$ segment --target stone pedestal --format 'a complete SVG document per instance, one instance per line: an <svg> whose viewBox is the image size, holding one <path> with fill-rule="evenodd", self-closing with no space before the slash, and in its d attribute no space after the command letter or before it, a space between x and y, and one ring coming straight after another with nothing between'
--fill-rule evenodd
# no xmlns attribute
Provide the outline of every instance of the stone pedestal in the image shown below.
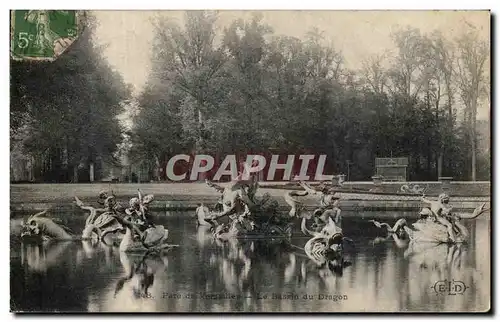
<svg viewBox="0 0 500 322"><path fill-rule="evenodd" d="M374 175L376 176L372 176L372 181L373 179L374 186L381 186L383 182L383 178L382 176Z"/></svg>
<svg viewBox="0 0 500 322"><path fill-rule="evenodd" d="M371 192L382 192L382 189L383 177L378 175L374 175L376 176L372 176L373 184L373 188L370 189Z"/></svg>
<svg viewBox="0 0 500 322"><path fill-rule="evenodd" d="M341 186L344 181L345 183L345 175L341 174L342 175L336 175L332 176L332 181L331 179L332 186L337 187Z"/></svg>
<svg viewBox="0 0 500 322"><path fill-rule="evenodd" d="M439 177L439 181L441 182L441 190L449 194L451 191L451 182L453 181L453 177Z"/></svg>

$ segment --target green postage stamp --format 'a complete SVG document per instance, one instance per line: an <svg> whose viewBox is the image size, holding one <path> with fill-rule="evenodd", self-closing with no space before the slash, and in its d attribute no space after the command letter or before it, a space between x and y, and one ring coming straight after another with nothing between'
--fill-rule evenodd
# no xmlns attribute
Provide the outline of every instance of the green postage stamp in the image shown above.
<svg viewBox="0 0 500 322"><path fill-rule="evenodd" d="M78 11L70 10L13 10L11 13L11 53L14 59L45 60L53 60L67 49L74 41L80 32L79 23L81 15Z"/></svg>

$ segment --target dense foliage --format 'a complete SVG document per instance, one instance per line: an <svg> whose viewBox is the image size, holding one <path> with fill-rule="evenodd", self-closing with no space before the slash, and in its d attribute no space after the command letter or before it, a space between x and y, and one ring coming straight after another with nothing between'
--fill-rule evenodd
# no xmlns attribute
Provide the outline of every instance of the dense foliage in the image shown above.
<svg viewBox="0 0 500 322"><path fill-rule="evenodd" d="M342 53L326 42L321 31L313 29L300 39L278 35L256 15L250 21L236 20L222 30L217 30L217 12L188 11L182 24L160 17L154 23L151 69L147 83L138 97L131 99L131 90L123 81L120 74L110 68L99 47L93 43L94 26L91 19L85 31L64 55L53 62L32 63L11 61L11 171L19 163L28 162L35 173L30 176L38 181L88 181L90 164L96 165L96 180L100 180L99 165L118 163L118 154L125 152L130 162L150 169L149 179L166 178L153 170L164 166L169 158L178 153L209 153L221 160L228 154L266 153L283 154L327 154L327 173L346 173L349 164L350 180L369 180L375 171L375 157L409 157L409 180L435 180L440 176L451 176L458 180L488 180L490 175L489 122L476 121L478 106L489 99L489 44L480 39L474 27L456 39L451 40L438 33L424 34L413 28L400 29L392 35L396 49L393 53L371 57L357 70L347 69ZM124 131L117 119L126 104L138 107L131 131Z"/></svg>
<svg viewBox="0 0 500 322"><path fill-rule="evenodd" d="M173 154L202 152L220 156L236 153L261 153L272 152L297 154L303 152L328 155L328 173L346 173L349 162L351 180L367 180L374 174L374 158L379 157L410 157L410 180L436 180L438 176L452 176L456 179L477 179L471 168L478 169L479 179L489 179L489 151L482 151L476 163L476 122L477 106L489 91L485 77L489 50L486 43L479 40L474 28L455 41L449 41L438 33L423 36L417 29L407 28L394 33L393 38L397 51L393 56L378 56L366 61L362 70L350 70L345 67L342 54L332 46L326 46L321 31L313 30L302 39L276 35L257 15L250 21L237 20L223 30L222 35L216 32L217 12L186 12L184 26L162 17L155 22L155 36L152 52L152 70L147 84L138 101L140 107L132 134L133 154L137 160L155 160L156 164L164 164Z"/></svg>
<svg viewBox="0 0 500 322"><path fill-rule="evenodd" d="M18 162L24 158L31 162L35 180L40 181L76 182L89 179L89 164L96 164L96 179L99 179L98 167L103 162L116 163L117 146L122 140L122 129L116 118L123 110L122 102L130 96L130 91L123 81L120 74L112 70L102 55L102 49L95 46L91 41L94 25L89 18L84 32L66 52L53 62L28 62L11 60L11 103L10 107L11 151L11 162Z"/></svg>

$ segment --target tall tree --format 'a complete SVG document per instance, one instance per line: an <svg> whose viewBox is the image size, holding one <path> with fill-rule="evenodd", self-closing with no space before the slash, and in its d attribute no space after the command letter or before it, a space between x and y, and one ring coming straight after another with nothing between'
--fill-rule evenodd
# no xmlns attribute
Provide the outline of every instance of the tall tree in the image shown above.
<svg viewBox="0 0 500 322"><path fill-rule="evenodd" d="M111 69L107 61L103 57L102 50L93 43L94 22L90 15L85 30L66 53L53 62L29 62L11 61L11 110L14 121L11 125L17 129L24 129L23 143L17 146L22 147L22 154L30 155L37 160L38 175L47 180L79 182L79 169L86 169L87 174L92 171L95 162L106 160L110 162L116 162L114 155L121 140L122 130L116 118L122 111L121 102L129 97L130 89L123 81L121 75Z"/></svg>
<svg viewBox="0 0 500 322"><path fill-rule="evenodd" d="M436 67L434 80L437 86L438 92L435 97L436 108L439 109L439 104L442 97L446 97L445 103L446 115L446 121L443 127L443 137L439 153L438 162L438 177L442 176L443 168L443 164L447 164L446 168L450 168L449 160L453 156L447 151L451 151L450 146L455 125L454 101L456 91L453 82L454 46L452 42L446 40L442 33L436 31L432 33L430 37L431 41L431 48L433 56L436 62Z"/></svg>
<svg viewBox="0 0 500 322"><path fill-rule="evenodd" d="M384 63L387 58L387 53L375 55L362 62L363 68L361 69L361 73L364 81L369 88L369 89L378 94L382 94L386 92L388 83L388 77L386 68L384 67Z"/></svg>
<svg viewBox="0 0 500 322"><path fill-rule="evenodd" d="M489 56L489 44L480 38L478 32L474 27L469 25L469 30L456 39L457 54L456 63L456 77L457 85L462 102L465 106L464 117L464 122L469 131L471 162L471 180L476 181L476 147L477 143L476 128L477 109L478 105L485 94L484 87L487 75L487 63Z"/></svg>
<svg viewBox="0 0 500 322"><path fill-rule="evenodd" d="M157 21L151 73L147 85L139 97L140 112L136 119L132 135L135 151L145 154L140 158L165 161L170 154L191 152L202 140L204 150L224 154L256 152L267 152L327 154L327 171L333 173L346 172L348 165L352 179L369 179L374 173L374 157L407 156L411 158L410 171L412 180L435 180L436 174L441 175L444 162L448 174L462 179L464 175L464 160L460 157L468 150L461 138L461 128L455 124L455 75L452 64L454 47L440 34L423 34L417 29L405 28L393 36L397 50L393 57L375 57L367 62L360 73L344 68L342 54L331 44L326 44L321 31L313 30L302 39L274 34L261 17L257 15L248 20L237 20L227 25L220 37L215 37L215 19L212 12L197 12L182 27L163 18ZM385 60L392 63L386 67Z"/></svg>
<svg viewBox="0 0 500 322"><path fill-rule="evenodd" d="M391 68L389 72L389 77L392 84L391 88L393 92L405 95L409 97L416 97L422 93L424 87L434 72L434 67L432 59L429 59L429 41L426 37L422 36L419 29L407 27L394 32L392 36L397 49L397 55L394 60Z"/></svg>
<svg viewBox="0 0 500 322"><path fill-rule="evenodd" d="M216 108L217 102L213 101L210 93L211 83L218 77L218 73L225 62L225 56L221 47L217 47L215 42L217 13L205 11L186 11L184 27L166 18L158 18L155 23L155 37L153 51L153 64L162 67L157 70L153 70L157 78L167 82L177 87L188 95L183 104L186 110L193 108L194 115L188 115L198 119L197 129L191 129L197 134L196 147L197 152L203 150L203 133L205 129L206 118L212 110Z"/></svg>
<svg viewBox="0 0 500 322"><path fill-rule="evenodd" d="M231 127L225 127L219 121L217 126L222 127L231 132L231 148L239 150L260 150L269 145L269 138L273 136L268 129L272 128L271 124L274 118L272 114L273 109L268 108L269 104L269 97L265 87L265 67L263 63L268 55L268 49L265 38L272 32L271 28L262 22L262 14L254 14L251 20L247 21L240 19L235 21L224 29L223 45L228 55L225 70L231 84L224 84L230 88L227 93L229 101L225 102L233 107L227 110L226 116L231 117L234 121L229 123ZM222 140L222 144L230 143Z"/></svg>

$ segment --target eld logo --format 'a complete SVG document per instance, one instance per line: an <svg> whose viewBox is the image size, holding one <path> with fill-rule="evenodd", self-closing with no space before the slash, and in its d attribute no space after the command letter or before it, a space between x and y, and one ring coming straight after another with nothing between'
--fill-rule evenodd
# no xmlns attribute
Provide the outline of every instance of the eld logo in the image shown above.
<svg viewBox="0 0 500 322"><path fill-rule="evenodd" d="M461 281L451 280L452 281L447 280L443 280L441 281L437 281L431 288L437 293L435 294L454 295L461 295L465 293L466 289L470 288L469 287L465 285L465 283Z"/></svg>

